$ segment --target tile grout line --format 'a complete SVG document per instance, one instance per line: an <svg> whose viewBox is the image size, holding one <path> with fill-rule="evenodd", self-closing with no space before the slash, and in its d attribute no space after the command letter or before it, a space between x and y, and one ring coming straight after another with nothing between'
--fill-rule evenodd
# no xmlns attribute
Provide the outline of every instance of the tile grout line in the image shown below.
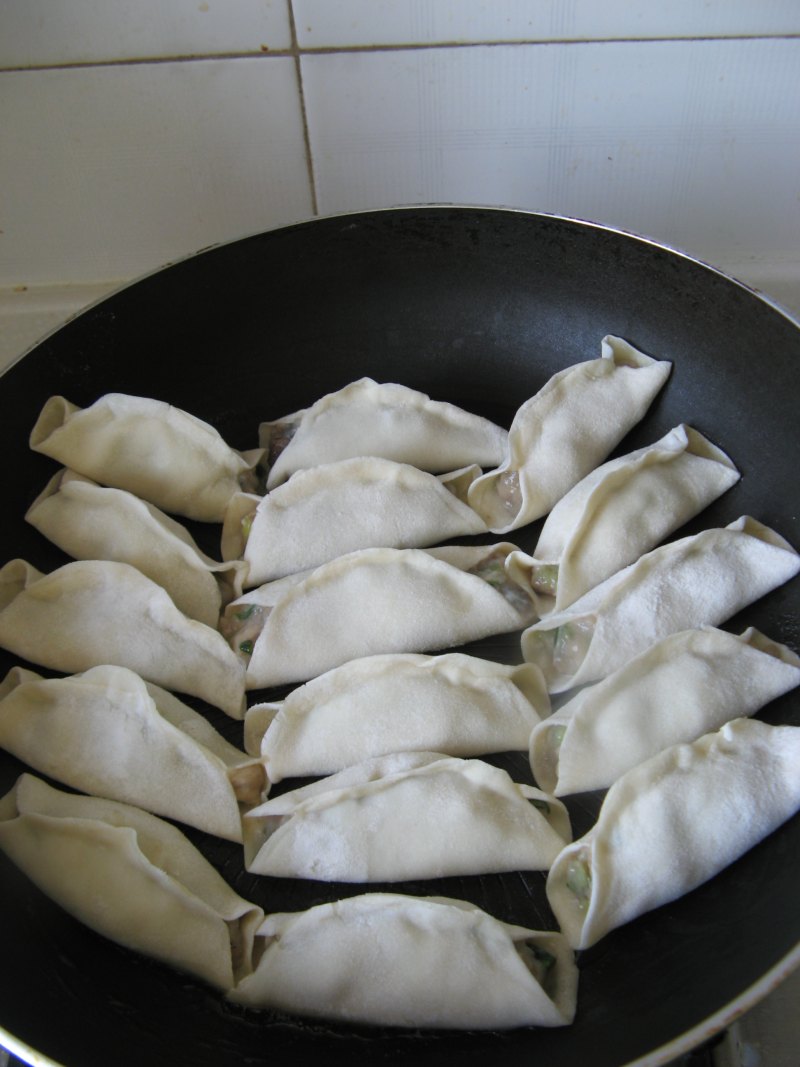
<svg viewBox="0 0 800 1067"><path fill-rule="evenodd" d="M574 46L584 45L760 41L779 40L800 40L800 32L794 33L635 37L523 39L476 41L463 40L409 43L302 47L297 43L293 12L290 6L292 43L288 48L197 54L192 53L163 56L148 56L114 59L87 60L70 62L0 66L0 74L131 66L183 62L201 62L250 59L293 58L297 61L304 55L342 55L456 49L461 50L482 48Z"/></svg>
<svg viewBox="0 0 800 1067"><path fill-rule="evenodd" d="M294 63L296 76L307 173L311 200L311 209L314 216L319 216L317 188L313 154L308 119L302 70L302 53L298 44L294 6L294 0L288 0L288 11L291 39L291 51Z"/></svg>

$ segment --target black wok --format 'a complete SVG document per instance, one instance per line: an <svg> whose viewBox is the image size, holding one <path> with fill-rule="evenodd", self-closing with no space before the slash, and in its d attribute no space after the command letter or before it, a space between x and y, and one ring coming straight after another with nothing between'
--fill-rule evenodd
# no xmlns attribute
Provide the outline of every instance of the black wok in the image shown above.
<svg viewBox="0 0 800 1067"><path fill-rule="evenodd" d="M406 384L508 424L516 408L564 365L596 357L604 334L619 334L647 353L674 361L672 377L642 424L622 443L621 452L653 441L679 422L691 423L728 451L743 471L742 481L681 534L752 514L800 546L796 485L800 329L784 312L715 270L643 239L574 220L493 209L434 207L379 211L317 220L219 246L146 277L88 310L36 346L0 380L0 439L5 460L1 562L20 555L46 571L65 559L24 523L23 514L55 466L27 449L28 434L45 399L60 393L82 407L106 391L121 391L165 399L212 423L235 448L254 447L258 422L292 411L362 375ZM2 858L0 884L3 943L0 1037L25 1056L25 1046L69 1067L283 1064L316 1056L328 1064L439 1063L610 1067L633 1062L660 1064L698 1043L762 995L800 960L800 818L795 818L734 865L697 891L611 934L581 957L579 1013L571 1029L483 1034L412 1033L301 1022L227 1007L206 987L101 939L65 915ZM540 874L400 885L409 892L464 896L505 920L553 928ZM295 910L361 888L257 878L242 872L238 846L188 833L241 894L270 910ZM738 632L750 624L798 649L798 581L767 596L727 625ZM576 836L590 826L602 794L588 794L569 801ZM494 658L518 659L518 640L511 636L480 642L469 649ZM772 705L761 717L800 725L800 698L795 694ZM4 794L24 767L0 753L0 787ZM209 710L210 719L230 738L241 743L241 725ZM208 551L218 554L216 527L194 530ZM499 760L525 778L527 761L517 754ZM532 530L516 539L531 548ZM2 673L14 662L2 653Z"/></svg>

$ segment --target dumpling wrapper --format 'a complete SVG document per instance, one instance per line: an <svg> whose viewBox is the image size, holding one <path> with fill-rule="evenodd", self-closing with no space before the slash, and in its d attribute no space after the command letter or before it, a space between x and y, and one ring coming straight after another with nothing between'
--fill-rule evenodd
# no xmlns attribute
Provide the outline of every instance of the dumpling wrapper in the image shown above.
<svg viewBox="0 0 800 1067"><path fill-rule="evenodd" d="M175 604L186 615L216 629L222 606L242 593L247 567L242 561L218 562L203 554L186 529L153 505L124 490L101 486L79 474L65 469L57 473L27 511L26 518L36 529L74 559L86 560L97 559L128 563L166 590Z"/></svg>
<svg viewBox="0 0 800 1067"><path fill-rule="evenodd" d="M450 403L431 400L426 394L396 383L379 383L365 377L323 397L310 407L260 426L260 445L267 453L270 468L267 483L270 489L280 484L296 471L339 460L362 456L373 456L389 459L435 473L451 471L474 464L485 468L499 463L504 452L508 432L486 419L467 412Z"/></svg>
<svg viewBox="0 0 800 1067"><path fill-rule="evenodd" d="M369 456L323 464L294 474L291 479L262 498L251 494L237 494L228 507L222 535L222 557L227 560L242 558L249 567L247 586L255 586L290 574L311 569L350 552L369 547L411 548L428 546L462 536L486 533L486 525L466 502L467 488L481 472L477 466L438 476L393 461Z"/></svg>
<svg viewBox="0 0 800 1067"><path fill-rule="evenodd" d="M655 549L588 592L568 608L531 625L522 635L523 658L541 667L551 694L604 678L664 636L705 625L716 626L795 575L800 568L799 555L779 534L746 515L725 527L706 530Z"/></svg>
<svg viewBox="0 0 800 1067"><path fill-rule="evenodd" d="M648 357L620 338L607 335L601 342L601 358L573 365L555 374L536 395L524 403L516 413L508 435L508 446L501 466L473 482L468 495L469 504L482 516L492 533L508 533L548 513L561 497L599 464L643 416L670 373L671 363Z"/></svg>
<svg viewBox="0 0 800 1067"><path fill-rule="evenodd" d="M544 791L560 796L608 787L625 772L671 745L691 742L736 718L752 715L765 705L800 684L800 658L785 646L772 641L751 627L740 636L709 627L677 633L663 639L597 684L583 689L531 732L530 759L535 781Z"/></svg>
<svg viewBox="0 0 800 1067"><path fill-rule="evenodd" d="M473 1029L504 1029L526 1026L559 1027L573 1022L579 974L572 954L560 933L534 931L499 921L470 903L444 897L418 897L389 893L367 893L295 913L274 913L259 928L257 941L263 941L264 951L253 974L240 982L228 998L251 1008L276 1010L352 1023L418 1028Z"/></svg>
<svg viewBox="0 0 800 1067"><path fill-rule="evenodd" d="M515 783L506 772L482 761L429 756L409 753L420 765L387 773L369 781L342 786L338 775L318 783L312 792L285 793L251 810L243 817L245 864L250 873L343 882L388 882L522 870L546 870L571 836L569 818L563 805L536 788ZM358 769L342 772L352 783ZM368 761L371 776L375 766Z"/></svg>
<svg viewBox="0 0 800 1067"><path fill-rule="evenodd" d="M545 522L532 556L521 553L508 565L517 567L534 590L538 615L563 610L596 585L633 562L705 508L739 479L739 473L726 455L693 428L680 424L656 443L605 463L584 478L555 505Z"/></svg>
<svg viewBox="0 0 800 1067"><path fill-rule="evenodd" d="M126 668L105 665L67 678L46 679L22 668L12 668L0 687L0 745L37 771L85 793L130 804L238 843L242 840L240 804L243 810L259 803L267 780L262 765L228 743L202 716L160 687L147 683Z"/></svg>
<svg viewBox="0 0 800 1067"><path fill-rule="evenodd" d="M583 837L566 847L549 871L546 895L563 932L574 949L587 949L613 929L696 888L739 858L794 814L800 806L800 727L771 726L756 719L738 719L690 744L674 745L627 772L609 789L594 827Z"/></svg>
<svg viewBox="0 0 800 1067"><path fill-rule="evenodd" d="M129 491L168 512L201 521L222 522L229 499L242 488L254 484L253 471L263 454L260 450L244 455L230 448L213 427L185 411L158 400L111 392L82 410L61 396L52 396L45 404L30 435L30 448L102 484Z"/></svg>
<svg viewBox="0 0 800 1067"><path fill-rule="evenodd" d="M0 645L29 662L67 673L78 673L103 664L126 667L155 684L201 698L234 718L243 718L245 708L243 665L219 632L182 614L163 589L128 564L105 561L75 561L44 575L25 561L17 558L0 569Z"/></svg>
<svg viewBox="0 0 800 1067"><path fill-rule="evenodd" d="M326 775L375 756L404 751L428 750L464 757L514 750L527 750L532 729L550 712L550 702L540 671L532 665L509 666L458 653L435 656L398 653L355 659L297 688L283 702L252 705L245 717L245 749L263 760L271 783L290 777Z"/></svg>
<svg viewBox="0 0 800 1067"><path fill-rule="evenodd" d="M111 940L199 978L225 992L251 972L254 934L263 919L263 910L239 897L179 830L159 818L130 805L62 792L25 773L0 802L0 848L45 894L82 923Z"/></svg>
<svg viewBox="0 0 800 1067"><path fill-rule="evenodd" d="M225 611L219 628L248 661L246 683L248 689L264 688L294 681L305 681L355 658L390 652L425 651L456 646L493 634L522 629L533 617L532 596L505 573L505 560L515 546L506 543L488 546L446 546L434 549L369 549L348 554L305 574L295 575L266 584L234 601Z"/></svg>

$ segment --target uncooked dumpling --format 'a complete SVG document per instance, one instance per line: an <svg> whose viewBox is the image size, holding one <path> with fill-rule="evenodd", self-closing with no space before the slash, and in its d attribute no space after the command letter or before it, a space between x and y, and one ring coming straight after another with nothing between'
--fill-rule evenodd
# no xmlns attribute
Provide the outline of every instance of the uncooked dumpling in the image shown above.
<svg viewBox="0 0 800 1067"><path fill-rule="evenodd" d="M308 570L353 551L373 547L411 548L428 546L462 536L485 533L486 525L466 502L467 489L481 471L475 466L437 476L407 465L369 456L329 463L298 472L263 498L253 494L237 494L227 509L222 538L222 556L226 560L243 559L248 566L247 586L255 586L293 573Z"/></svg>
<svg viewBox="0 0 800 1067"><path fill-rule="evenodd" d="M45 679L30 671L13 667L0 687L0 745L37 771L85 793L129 803L233 841L241 842L241 811L258 804L267 781L262 765L228 743L201 715L158 686L145 682L126 668L104 665L70 677Z"/></svg>
<svg viewBox="0 0 800 1067"><path fill-rule="evenodd" d="M753 714L772 700L800 684L800 659L784 645L774 643L750 627L740 637L709 626L668 636L595 685L585 687L533 730L530 741L530 758L534 777L541 789L558 796L606 788L629 769L671 745L694 740L733 719Z"/></svg>
<svg viewBox="0 0 800 1067"><path fill-rule="evenodd" d="M264 917L261 909L240 898L181 832L161 819L132 806L98 798L64 793L25 773L0 803L0 848L47 895L78 920L109 939L196 976L225 992L252 971L254 933Z"/></svg>
<svg viewBox="0 0 800 1067"><path fill-rule="evenodd" d="M321 398L309 408L260 425L260 445L265 449L270 468L267 485L271 489L280 484L296 471L339 460L362 456L374 456L389 459L435 473L450 471L473 464L484 467L500 463L507 438L506 431L488 420L465 411L450 403L432 400L425 394L397 383L379 383L365 377Z"/></svg>
<svg viewBox="0 0 800 1067"><path fill-rule="evenodd" d="M467 499L494 533L508 533L548 513L559 499L602 461L642 417L669 375L671 364L648 357L620 338L608 336L601 341L601 358L571 366L555 374L542 389L517 411L508 434L508 446L502 464L473 483Z"/></svg>
<svg viewBox="0 0 800 1067"><path fill-rule="evenodd" d="M463 757L528 748L530 733L551 708L540 670L532 665L509 666L458 653L433 656L397 653L352 660L297 688L279 703L253 705L245 716L245 747L249 753L263 758L271 783L285 778L329 774L366 759L395 752L427 750Z"/></svg>
<svg viewBox="0 0 800 1067"><path fill-rule="evenodd" d="M558 1027L573 1022L579 973L564 938L559 933L535 931L501 922L468 902L442 897L419 897L376 892L313 907L304 912L271 914L263 923L257 937L264 950L254 974L242 980L228 997L245 1006L355 1023L416 1028L502 1029L526 1026Z"/></svg>
<svg viewBox="0 0 800 1067"><path fill-rule="evenodd" d="M708 529L657 548L591 590L568 608L531 625L521 637L524 658L541 666L551 692L561 692L586 683L602 679L666 635L705 625L716 626L752 602L791 579L800 569L799 555L779 534L746 515L723 528Z"/></svg>
<svg viewBox="0 0 800 1067"><path fill-rule="evenodd" d="M367 780L352 785L358 767L343 772L347 786L337 774L316 784L312 792L283 793L244 815L245 866L253 873L341 882L391 882L508 871L547 869L572 834L565 806L537 789L515 783L506 772L480 760L464 760L432 754L426 763L420 754L404 754L419 765L374 777L369 762Z"/></svg>
<svg viewBox="0 0 800 1067"><path fill-rule="evenodd" d="M506 573L505 561L515 546L506 543L486 546L445 546L434 549L368 549L343 556L307 574L294 575L264 585L233 602L224 613L220 628L247 664L247 689L264 688L294 681L305 681L355 658L388 652L425 651L457 646L489 635L522 629L533 617L532 595Z"/></svg>
<svg viewBox="0 0 800 1067"><path fill-rule="evenodd" d="M547 876L547 897L563 932L575 950L588 948L613 929L696 888L740 857L795 813L800 805L800 727L772 726L754 719L738 719L688 745L674 745L627 772L608 791L595 826L584 836L566 847Z"/></svg>
<svg viewBox="0 0 800 1067"><path fill-rule="evenodd" d="M129 491L168 512L202 521L221 522L231 496L243 488L252 489L258 484L254 470L262 455L259 450L246 456L230 448L213 427L185 411L158 400L110 392L83 410L61 396L52 396L44 406L30 435L31 448L102 484Z"/></svg>
<svg viewBox="0 0 800 1067"><path fill-rule="evenodd" d="M0 570L0 645L27 661L67 673L76 673L104 663L126 667L155 684L202 698L235 718L242 718L245 710L244 668L219 632L180 613L165 591L128 564L96 560L71 562L45 576L23 560L12 560Z"/></svg>

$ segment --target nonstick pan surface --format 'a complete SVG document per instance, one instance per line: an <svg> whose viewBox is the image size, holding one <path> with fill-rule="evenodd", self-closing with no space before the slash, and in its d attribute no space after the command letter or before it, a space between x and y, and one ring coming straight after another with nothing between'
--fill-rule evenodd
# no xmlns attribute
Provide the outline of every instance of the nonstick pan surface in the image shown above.
<svg viewBox="0 0 800 1067"><path fill-rule="evenodd" d="M47 337L0 379L0 438L4 458L1 562L21 555L45 572L67 560L23 521L25 511L56 467L26 447L30 431L46 398L59 393L81 407L112 390L164 399L212 423L235 448L255 447L259 422L290 413L361 376L400 382L508 425L516 409L562 367L599 356L602 336L616 333L652 356L673 361L672 377L644 420L619 447L619 454L652 442L682 421L693 425L727 451L743 472L742 481L677 536L751 514L800 546L797 487L800 328L790 317L745 287L705 265L649 241L581 221L495 209L432 207L388 210L326 218L239 240L178 262L115 293ZM749 1005L800 959L800 818L796 817L731 867L695 892L612 933L580 956L579 1012L571 1028L493 1033L408 1032L313 1023L232 1008L200 984L106 941L65 915L0 856L0 912L3 924L1 1037L32 1060L76 1067L281 1065L318 1059L328 1064L475 1064L615 1067L637 1061L660 1064L701 1041ZM554 929L540 873L369 887L465 897L508 922ZM270 910L296 910L366 888L262 878L243 873L238 846L186 831L240 894ZM795 579L725 624L737 633L750 624L797 650L799 584ZM597 792L567 799L576 837L590 828L603 795ZM509 662L519 661L518 634L471 644L468 651ZM760 715L769 722L800 724L800 699L796 693L774 703ZM5 794L25 767L0 752L0 787ZM207 708L212 724L241 745L241 725ZM523 754L494 757L520 780L531 781ZM218 556L218 527L191 527L206 551ZM537 527L511 538L530 550ZM17 661L1 653L2 674Z"/></svg>

